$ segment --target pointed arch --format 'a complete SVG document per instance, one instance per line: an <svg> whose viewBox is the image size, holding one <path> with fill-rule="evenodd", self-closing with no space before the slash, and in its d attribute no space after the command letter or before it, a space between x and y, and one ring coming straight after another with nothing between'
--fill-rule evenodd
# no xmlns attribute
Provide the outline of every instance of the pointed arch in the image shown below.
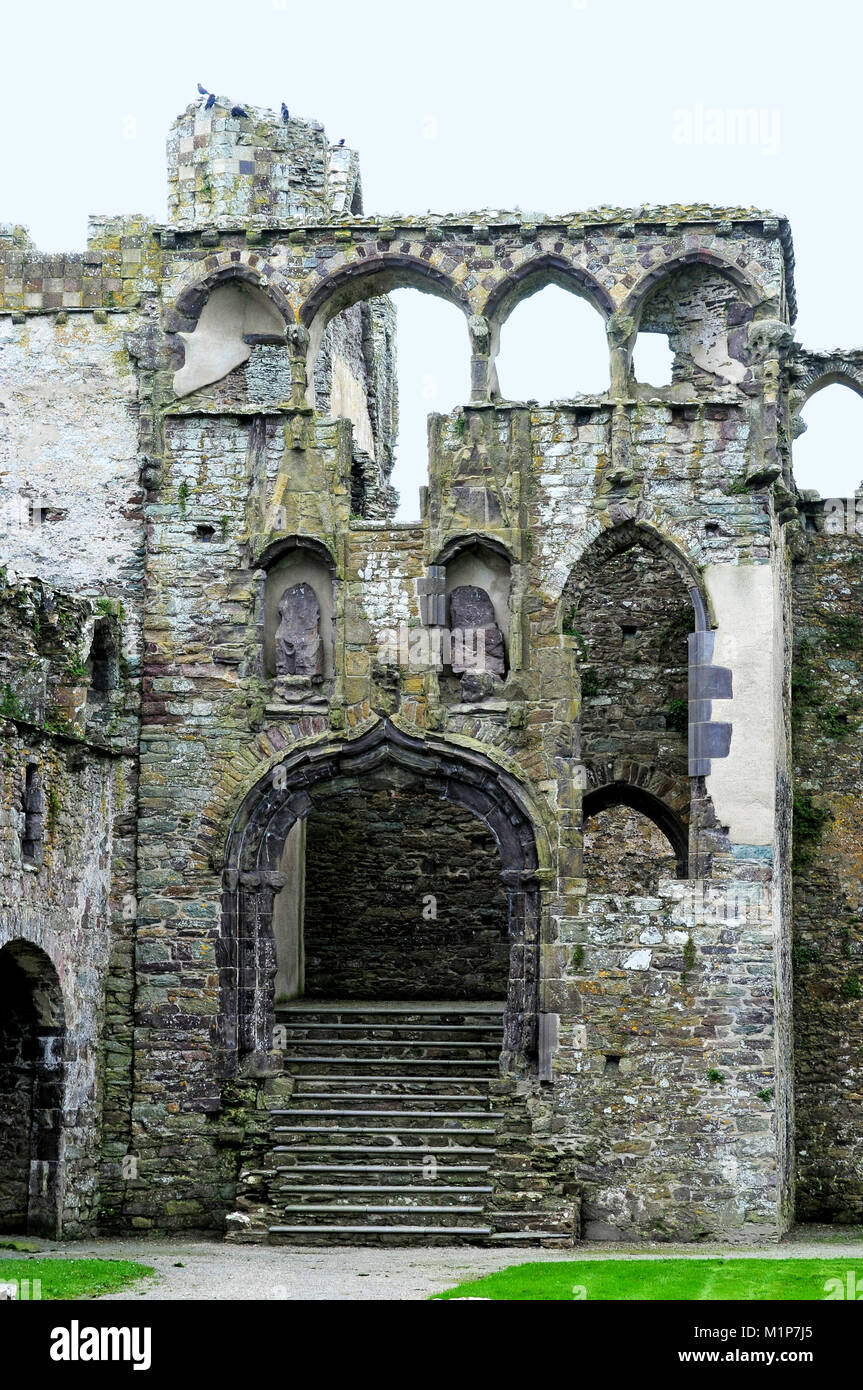
<svg viewBox="0 0 863 1390"><path fill-rule="evenodd" d="M519 302L550 285L555 285L586 300L603 319L608 319L615 311L614 301L603 285L584 267L556 253L547 252L526 259L509 270L492 288L483 309L484 314L500 327Z"/></svg>
<svg viewBox="0 0 863 1390"><path fill-rule="evenodd" d="M591 540L571 567L558 604L558 625L562 626L568 607L574 602L571 593L578 597L589 585L599 569L613 556L635 545L641 545L646 549L663 555L680 579L688 594L694 613L694 628L695 632L710 630L712 626L707 596L697 569L678 545L645 520L639 518L626 520L605 528ZM573 578L580 569L582 573L579 578Z"/></svg>
<svg viewBox="0 0 863 1390"><path fill-rule="evenodd" d="M620 805L628 806L642 814L659 828L671 846L677 859L677 875L681 880L688 877L689 829L682 816L673 807L644 787L624 781L612 781L589 790L583 798L582 809L584 823L604 810Z"/></svg>
<svg viewBox="0 0 863 1390"><path fill-rule="evenodd" d="M745 269L734 260L714 250L701 246L677 253L646 270L619 306L620 318L632 318L634 326L633 338L638 329L645 304L662 283L670 279L681 270L696 266L715 270L733 284L751 307L766 310L764 290L751 275L749 266Z"/></svg>
<svg viewBox="0 0 863 1390"><path fill-rule="evenodd" d="M467 317L471 311L466 293L450 275L423 257L417 248L416 253L409 251L367 255L348 262L320 278L300 306L299 319L308 331L307 380L313 381L315 363L327 326L335 316L358 302L379 297L399 288L412 288L441 298L457 307Z"/></svg>
<svg viewBox="0 0 863 1390"><path fill-rule="evenodd" d="M386 720L358 739L321 744L290 754L250 790L236 814L226 849L221 954L222 1015L229 1023L222 1040L225 1070L230 1072L244 1055L264 1053L269 1049L273 1023L273 983L276 971L273 925L274 899L288 881L282 869L284 847L294 826L310 814L320 800L357 785L357 778L393 779L398 786L421 785L426 792L461 805L485 823L497 844L509 903L510 975L504 1025L504 1064L520 1071L535 1065L538 1033L540 897L537 875L543 857L547 864L550 848L543 840L539 817L529 808L522 788L511 776L481 754L440 741L417 741Z"/></svg>

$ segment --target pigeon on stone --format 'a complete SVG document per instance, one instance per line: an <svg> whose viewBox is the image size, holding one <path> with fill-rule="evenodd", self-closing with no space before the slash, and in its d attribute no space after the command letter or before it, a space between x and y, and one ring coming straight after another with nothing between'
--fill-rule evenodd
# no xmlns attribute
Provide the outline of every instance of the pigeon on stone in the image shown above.
<svg viewBox="0 0 863 1390"><path fill-rule="evenodd" d="M207 97L204 107L205 110L210 110L214 104L216 99L214 94L210 93Z"/></svg>
<svg viewBox="0 0 863 1390"><path fill-rule="evenodd" d="M205 96L210 95L209 91L199 82L197 84L197 90L200 95Z"/></svg>
<svg viewBox="0 0 863 1390"><path fill-rule="evenodd" d="M238 105L236 105L231 108L231 116L238 118L242 118L247 117L248 113L245 109Z"/></svg>
<svg viewBox="0 0 863 1390"><path fill-rule="evenodd" d="M286 125L289 121L289 110L287 106L283 101L281 104L281 114L282 120Z"/></svg>
<svg viewBox="0 0 863 1390"><path fill-rule="evenodd" d="M345 144L345 140L343 136L338 142L338 147L340 148L344 146Z"/></svg>

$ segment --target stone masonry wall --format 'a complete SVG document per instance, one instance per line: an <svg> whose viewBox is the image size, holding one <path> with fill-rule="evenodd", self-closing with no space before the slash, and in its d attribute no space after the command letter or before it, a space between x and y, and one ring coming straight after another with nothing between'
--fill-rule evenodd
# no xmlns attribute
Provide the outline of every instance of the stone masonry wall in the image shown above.
<svg viewBox="0 0 863 1390"><path fill-rule="evenodd" d="M863 1140L860 1123L863 1086L863 889L860 732L863 715L863 536L809 534L793 571L794 656L792 697L794 780L793 912L794 916L794 1012L797 1132L798 1214L801 1220L859 1222L863 1213Z"/></svg>
<svg viewBox="0 0 863 1390"><path fill-rule="evenodd" d="M119 1163L128 1150L131 1052L131 1002L133 986L135 750L129 746L130 727L134 732L134 692L123 669L113 693L88 692L84 643L95 619L116 608L110 599L95 603L58 594L37 583L12 583L0 569L0 720L3 752L0 771L0 947L23 938L45 952L57 973L65 1014L64 1186L60 1213L69 1236L92 1228L103 1200L119 1180ZM37 819L27 822L25 790L29 773L39 790L31 804ZM27 830L37 838L32 850Z"/></svg>
<svg viewBox="0 0 863 1390"><path fill-rule="evenodd" d="M676 856L673 848L660 829L645 814L620 804L598 813L585 822L583 867L589 893L609 893L627 896L648 896L655 893L661 879L675 876Z"/></svg>
<svg viewBox="0 0 863 1390"><path fill-rule="evenodd" d="M360 788L313 813L307 822L305 912L305 994L314 997L466 999L505 998L509 965L508 904L500 878L499 856L494 840L483 823L462 808L445 802L387 790L365 793Z"/></svg>
<svg viewBox="0 0 863 1390"><path fill-rule="evenodd" d="M665 880L654 897L586 896L583 912L560 931L567 962L562 972L570 997L557 1065L551 1128L556 1144L574 1149L583 1186L583 1235L595 1239L629 1239L637 1232L657 1240L718 1238L745 1243L774 1233L780 1176L775 1157L776 1126L783 1122L774 1102L775 1046L770 894L756 884L731 889Z"/></svg>

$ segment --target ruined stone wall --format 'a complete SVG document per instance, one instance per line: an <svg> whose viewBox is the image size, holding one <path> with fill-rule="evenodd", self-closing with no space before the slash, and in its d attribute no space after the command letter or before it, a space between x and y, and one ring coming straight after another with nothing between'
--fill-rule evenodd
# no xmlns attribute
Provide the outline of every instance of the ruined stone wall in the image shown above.
<svg viewBox="0 0 863 1390"><path fill-rule="evenodd" d="M238 105L229 98L217 95L208 107L205 99L190 105L173 126L168 141L169 210L172 222L179 226L205 225L222 218L291 218L330 212L337 194L343 207L346 193L344 174L330 186L331 153L322 123L293 117L287 121L266 110Z"/></svg>
<svg viewBox="0 0 863 1390"><path fill-rule="evenodd" d="M770 894L758 885L738 885L729 892L708 884L665 882L655 896L638 898L588 894L581 913L562 928L563 976L570 1003L563 1020L553 1115L577 1154L583 1187L583 1235L597 1239L627 1239L637 1232L657 1240L715 1237L743 1243L776 1234L776 1196L782 1181L776 1156L774 1000Z"/></svg>
<svg viewBox="0 0 863 1390"><path fill-rule="evenodd" d="M364 216L352 152L331 151L320 127L255 111L235 115L220 96L206 118L197 103L178 120L171 139L171 225L100 220L81 260L41 257L17 231L3 238L0 309L11 413L2 462L15 497L50 481L51 499L36 542L28 522L7 542L16 568L42 568L50 588L74 590L67 643L42 652L34 632L23 681L8 666L9 706L10 799L19 796L21 758L35 738L65 824L61 887L33 876L22 898L13 862L2 908L58 962L92 1078L95 1038L104 1037L102 1222L116 1229L222 1228L265 1078L282 1067L273 1047L272 900L286 888L279 859L288 825L306 814L315 848L315 769L357 781L396 757L484 819L513 866L505 886L522 935L511 955L504 1057L532 1117L527 1147L555 1148L584 1185L588 1231L617 1235L776 1234L788 1220L787 980L782 967L787 922L773 892L785 862L784 525L795 513L779 481L778 357L754 350L748 317L784 328L794 309L787 224L747 209L602 209L534 222L515 212L390 218ZM429 493L420 525L393 525L387 480L395 418L391 319L370 307L397 286L430 288L465 312L473 352L464 408L431 420ZM577 637L565 624L569 579L610 531L651 537L650 556L631 577L605 554L614 603L627 609L629 577L655 620L654 588L688 594L695 627L687 693L677 655L666 664L651 647L608 724L610 747L588 749L597 732ZM502 323L520 298L550 280L583 293L607 322L611 391L553 407L500 403L493 361ZM692 881L662 880L655 896L615 900L587 893L582 796L618 783L670 799L684 821L692 792ZM506 678L487 689L449 681L432 646L450 563L490 551L497 601L508 601ZM331 661L319 678L276 677L264 658L280 566L307 551L326 578ZM213 349L203 311L235 279L266 300L266 332L233 325L233 369L184 394L174 378L186 359ZM667 390L633 383L628 364L639 323L676 334L678 374ZM115 621L120 693L92 690L87 670L97 618ZM373 460L344 416L360 384L377 457ZM91 1159L73 1172L82 1223L96 1201ZM471 875L476 914L501 901L501 886ZM598 617L592 657L613 679L606 617ZM687 695L690 767L668 714ZM710 330L710 359L702 371L695 351L700 319ZM272 835L245 836L272 798ZM10 846L20 842L20 811L6 811ZM351 377L333 407L337 361ZM293 780L281 803L275 777L289 766ZM50 388L58 419L46 427L42 405ZM138 1165L124 1178L116 1165L128 1153ZM140 737L133 685L142 679ZM33 395L18 385L32 368Z"/></svg>
<svg viewBox="0 0 863 1390"><path fill-rule="evenodd" d="M589 893L618 894L625 896L649 896L656 893L661 879L676 876L677 857L673 848L663 833L645 814L624 805L619 804L608 810L600 811L584 823L584 841L583 870Z"/></svg>
<svg viewBox="0 0 863 1390"><path fill-rule="evenodd" d="M312 997L379 999L503 999L506 995L509 962L508 905L501 881L498 849L486 827L468 812L449 803L386 790L365 793L359 788L313 813L307 821L304 940L305 944L305 995Z"/></svg>
<svg viewBox="0 0 863 1390"><path fill-rule="evenodd" d="M392 469L397 426L395 339L395 308L387 297L379 297L350 308L337 315L328 326L315 367L315 393L320 413L352 419L354 447L380 463L384 476L388 477Z"/></svg>
<svg viewBox="0 0 863 1390"><path fill-rule="evenodd" d="M121 597L139 594L142 553L142 496L139 475L137 381L124 344L135 323L133 315L103 313L99 322L92 313L69 313L63 323L48 315L36 315L15 323L13 315L0 318L0 487L0 547L5 563L66 590Z"/></svg>
<svg viewBox="0 0 863 1390"><path fill-rule="evenodd" d="M794 796L793 910L794 922L794 1018L798 1216L804 1220L858 1222L863 1211L863 1159L860 1118L863 1095L863 887L860 732L863 715L863 537L810 533L793 569L794 658L792 695Z"/></svg>
<svg viewBox="0 0 863 1390"><path fill-rule="evenodd" d="M672 384L686 384L687 390L710 392L743 381L749 361L746 327L754 313L727 278L704 266L692 266L671 277L650 297L642 315L640 326L643 331L665 333L673 355Z"/></svg>
<svg viewBox="0 0 863 1390"><path fill-rule="evenodd" d="M90 1228L97 1217L101 1178L107 1191L119 1178L119 1162L128 1149L131 1050L132 936L134 922L135 790L135 693L118 661L118 686L111 692L91 692L85 659L87 634L108 615L94 602L63 596L38 583L12 582L0 570L0 679L3 758L0 767L0 947L23 938L43 950L57 972L65 1016L62 1220L70 1236ZM117 606L107 599L101 601L108 611ZM120 631L117 612L110 619Z"/></svg>

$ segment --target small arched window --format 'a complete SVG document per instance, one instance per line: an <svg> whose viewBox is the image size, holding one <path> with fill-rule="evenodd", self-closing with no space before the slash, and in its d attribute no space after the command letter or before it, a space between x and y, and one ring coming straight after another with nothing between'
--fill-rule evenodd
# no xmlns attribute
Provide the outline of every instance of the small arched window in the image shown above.
<svg viewBox="0 0 863 1390"><path fill-rule="evenodd" d="M583 298L552 283L518 303L501 326L497 372L500 396L511 401L536 400L543 403L607 391L609 384L609 357L605 328L599 312Z"/></svg>
<svg viewBox="0 0 863 1390"><path fill-rule="evenodd" d="M661 879L688 876L688 831L680 816L669 806L641 788L612 784L586 793L583 804L584 827L583 870L590 892L635 896L655 893Z"/></svg>
<svg viewBox="0 0 863 1390"><path fill-rule="evenodd" d="M799 417L804 429L793 443L793 476L799 489L816 491L822 498L844 499L852 496L863 484L863 397L843 382L832 381L819 389L805 402Z"/></svg>

